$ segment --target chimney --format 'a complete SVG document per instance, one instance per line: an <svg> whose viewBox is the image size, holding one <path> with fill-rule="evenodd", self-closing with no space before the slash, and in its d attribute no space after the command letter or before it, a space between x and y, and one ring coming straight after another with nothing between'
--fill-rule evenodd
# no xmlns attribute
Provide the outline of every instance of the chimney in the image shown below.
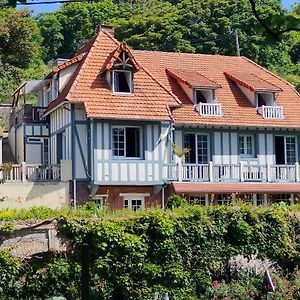
<svg viewBox="0 0 300 300"><path fill-rule="evenodd" d="M114 37L114 30L113 26L106 25L104 24L100 24L98 31L98 32L102 30L108 32L110 34Z"/></svg>

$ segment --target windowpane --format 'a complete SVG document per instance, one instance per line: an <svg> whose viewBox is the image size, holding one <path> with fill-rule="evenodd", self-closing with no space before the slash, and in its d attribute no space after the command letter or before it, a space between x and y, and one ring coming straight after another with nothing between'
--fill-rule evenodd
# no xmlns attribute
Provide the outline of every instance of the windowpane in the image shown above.
<svg viewBox="0 0 300 300"><path fill-rule="evenodd" d="M140 128L132 127L127 127L123 128L121 127L119 128L113 128L112 131L112 148L113 156L126 157L140 157L141 155L140 132Z"/></svg>
<svg viewBox="0 0 300 300"><path fill-rule="evenodd" d="M124 156L125 151L124 142L124 128L113 128L112 131L112 136L113 144L112 142L113 150L112 148L113 154L113 156Z"/></svg>
<svg viewBox="0 0 300 300"><path fill-rule="evenodd" d="M287 164L295 164L296 160L296 148L295 137L286 137L286 160Z"/></svg>
<svg viewBox="0 0 300 300"><path fill-rule="evenodd" d="M205 206L206 204L206 202L205 195L201 195L197 196L190 196L189 199L189 203L192 205L201 205Z"/></svg>
<svg viewBox="0 0 300 300"><path fill-rule="evenodd" d="M130 93L131 91L130 84L131 86L131 72L129 71L114 71L113 74L114 92Z"/></svg>
<svg viewBox="0 0 300 300"><path fill-rule="evenodd" d="M208 162L208 139L207 135L198 135L197 137L197 141L198 159L198 163L201 164L207 164Z"/></svg>
<svg viewBox="0 0 300 300"><path fill-rule="evenodd" d="M239 138L239 149L240 155L254 156L254 139L252 135L240 135Z"/></svg>

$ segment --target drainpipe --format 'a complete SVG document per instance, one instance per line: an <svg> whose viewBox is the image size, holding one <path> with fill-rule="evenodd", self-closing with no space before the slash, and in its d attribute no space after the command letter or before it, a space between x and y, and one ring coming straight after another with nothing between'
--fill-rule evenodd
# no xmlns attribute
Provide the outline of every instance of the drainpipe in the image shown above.
<svg viewBox="0 0 300 300"><path fill-rule="evenodd" d="M76 131L75 124L75 105L73 104L71 104L71 135L72 153L72 168L73 186L73 199L74 203L73 203L75 211L77 208L77 197L76 178L76 164L75 139L75 129Z"/></svg>

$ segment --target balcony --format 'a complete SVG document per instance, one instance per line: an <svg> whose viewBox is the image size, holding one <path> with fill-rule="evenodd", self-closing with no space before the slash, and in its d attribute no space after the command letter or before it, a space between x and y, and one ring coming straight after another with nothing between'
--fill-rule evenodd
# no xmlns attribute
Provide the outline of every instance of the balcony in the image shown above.
<svg viewBox="0 0 300 300"><path fill-rule="evenodd" d="M215 103L201 103L197 104L194 106L196 111L202 116L223 116L223 114L221 108L221 104Z"/></svg>
<svg viewBox="0 0 300 300"><path fill-rule="evenodd" d="M284 118L283 111L283 107L279 106L266 106L262 105L264 106L258 107L256 108L257 112L265 119L282 119Z"/></svg>
<svg viewBox="0 0 300 300"><path fill-rule="evenodd" d="M238 164L215 164L211 162L208 164L172 164L164 165L163 176L165 181L192 182L300 182L300 174L299 163L292 165L255 165L242 162Z"/></svg>
<svg viewBox="0 0 300 300"><path fill-rule="evenodd" d="M29 182L60 181L61 177L61 167L59 164L53 165L47 165L47 166L35 164L30 164L23 163L19 164L14 164L6 166L0 173L0 179L6 182Z"/></svg>
<svg viewBox="0 0 300 300"><path fill-rule="evenodd" d="M25 104L24 106L15 108L12 112L10 118L10 127L17 126L23 123L44 123L47 121L42 117L46 108L45 107L41 107L33 106L29 104Z"/></svg>

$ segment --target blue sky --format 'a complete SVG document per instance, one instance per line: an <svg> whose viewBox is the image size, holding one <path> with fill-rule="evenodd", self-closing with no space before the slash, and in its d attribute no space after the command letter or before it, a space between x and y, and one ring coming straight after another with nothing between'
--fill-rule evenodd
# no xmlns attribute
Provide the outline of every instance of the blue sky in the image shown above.
<svg viewBox="0 0 300 300"><path fill-rule="evenodd" d="M38 5L26 6L26 8L33 10L34 14L37 14L43 12L48 12L53 11L58 9L60 5L58 4L40 4L42 5ZM283 5L286 9L290 9L293 4L299 3L300 0L282 0ZM51 2L53 0L42 0L45 1ZM19 9L25 7L23 6L18 6ZM29 3L32 0L28 0ZM36 0L34 1L37 2Z"/></svg>

